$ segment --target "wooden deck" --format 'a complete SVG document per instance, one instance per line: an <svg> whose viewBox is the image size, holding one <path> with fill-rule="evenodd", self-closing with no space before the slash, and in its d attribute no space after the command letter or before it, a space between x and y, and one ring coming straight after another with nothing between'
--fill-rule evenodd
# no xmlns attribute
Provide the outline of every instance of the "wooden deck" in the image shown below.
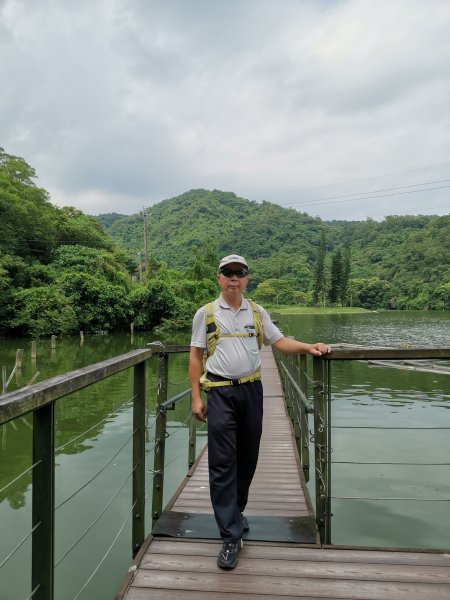
<svg viewBox="0 0 450 600"><path fill-rule="evenodd" d="M264 541L264 519L279 519L281 540L285 534L283 527L286 523L311 519L313 512L304 481L299 473L298 460L289 420L285 412L281 386L272 353L268 350L262 353L265 398L264 407L264 426L260 458L245 513L250 523L250 530L240 555L238 567L227 573L217 567L216 560L221 546L217 530L207 539L186 538L155 535L147 539L116 598L129 600L200 599L228 600L242 598L249 600L267 600L271 598L304 598L395 600L450 600L450 555L424 552L403 552L320 547L315 531L311 544L282 541ZM207 455L206 451L193 471L168 505L165 513L169 518L178 515L192 515L192 522L207 515L213 520L208 488Z"/></svg>

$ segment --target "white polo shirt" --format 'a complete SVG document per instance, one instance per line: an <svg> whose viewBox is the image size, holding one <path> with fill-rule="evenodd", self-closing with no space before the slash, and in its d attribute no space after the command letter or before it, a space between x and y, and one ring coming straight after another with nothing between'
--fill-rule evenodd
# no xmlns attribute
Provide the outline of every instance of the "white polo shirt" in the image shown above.
<svg viewBox="0 0 450 600"><path fill-rule="evenodd" d="M252 337L231 337L219 338L215 351L206 361L206 371L225 378L236 379L248 376L258 369L261 364L256 336ZM255 333L252 308L244 297L239 308L236 312L227 304L222 295L213 302L215 320L222 334L239 333ZM191 346L206 349L206 334L205 311L203 306L194 316L191 342ZM282 333L272 322L266 310L257 304L260 311L264 331L263 342L266 346L271 345L283 337Z"/></svg>

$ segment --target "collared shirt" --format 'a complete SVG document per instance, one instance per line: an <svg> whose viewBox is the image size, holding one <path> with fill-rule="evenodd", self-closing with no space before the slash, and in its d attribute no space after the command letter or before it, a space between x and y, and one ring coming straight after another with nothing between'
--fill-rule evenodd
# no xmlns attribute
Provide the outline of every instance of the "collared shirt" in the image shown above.
<svg viewBox="0 0 450 600"><path fill-rule="evenodd" d="M259 368L261 364L256 335L251 337L229 337L219 338L215 351L206 361L206 371L225 378L236 379L250 375ZM221 295L213 302L215 320L222 334L239 333L251 333L255 332L252 309L244 297L239 308L236 312L232 309ZM202 306L194 316L191 342L191 346L206 349L206 333L205 310ZM266 310L258 305L260 311L264 332L263 341L264 345L271 345L283 337L282 333L272 322Z"/></svg>

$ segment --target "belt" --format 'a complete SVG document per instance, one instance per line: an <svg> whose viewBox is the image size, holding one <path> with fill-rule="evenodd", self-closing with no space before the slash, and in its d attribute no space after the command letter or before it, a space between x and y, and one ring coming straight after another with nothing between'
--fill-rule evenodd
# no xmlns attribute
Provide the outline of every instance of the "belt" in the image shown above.
<svg viewBox="0 0 450 600"><path fill-rule="evenodd" d="M260 369L258 368L255 372L248 376L242 378L234 379L220 379L217 381L210 381L207 377L209 374L203 374L200 379L200 382L202 390L208 392L212 387L234 386L250 382L253 382L261 379ZM213 377L220 377L213 374L212 373Z"/></svg>

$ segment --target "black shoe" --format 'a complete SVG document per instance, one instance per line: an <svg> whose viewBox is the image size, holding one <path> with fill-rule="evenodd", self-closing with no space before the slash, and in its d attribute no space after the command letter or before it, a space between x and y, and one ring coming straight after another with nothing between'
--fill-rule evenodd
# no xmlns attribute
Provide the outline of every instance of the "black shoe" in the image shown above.
<svg viewBox="0 0 450 600"><path fill-rule="evenodd" d="M218 556L217 563L220 568L225 569L232 569L236 567L238 563L238 554L243 545L242 539L235 542L231 541L224 541L222 549Z"/></svg>
<svg viewBox="0 0 450 600"><path fill-rule="evenodd" d="M249 524L247 518L241 513L242 520L243 526L243 530L244 532L249 530Z"/></svg>

